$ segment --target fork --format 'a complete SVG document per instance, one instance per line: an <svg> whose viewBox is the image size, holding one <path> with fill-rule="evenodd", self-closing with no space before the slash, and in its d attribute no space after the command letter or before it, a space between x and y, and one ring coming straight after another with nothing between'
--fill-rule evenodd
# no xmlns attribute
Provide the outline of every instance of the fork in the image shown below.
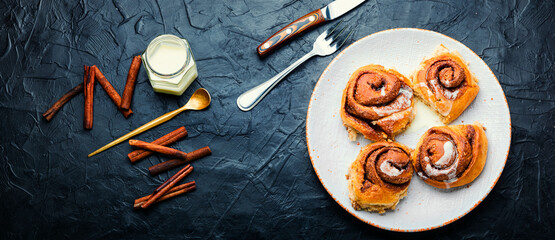
<svg viewBox="0 0 555 240"><path fill-rule="evenodd" d="M313 45L313 49L288 67L276 75L265 82L251 89L240 95L237 99L237 106L243 111L249 111L257 105L280 81L297 67L313 56L327 56L333 53L342 47L353 31L346 31L347 27L346 26L339 30L340 22L339 23L319 35Z"/></svg>

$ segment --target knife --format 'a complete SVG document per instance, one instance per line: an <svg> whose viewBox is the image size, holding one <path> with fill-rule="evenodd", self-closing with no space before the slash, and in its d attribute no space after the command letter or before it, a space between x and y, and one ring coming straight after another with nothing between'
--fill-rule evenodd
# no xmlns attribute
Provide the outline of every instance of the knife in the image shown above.
<svg viewBox="0 0 555 240"><path fill-rule="evenodd" d="M314 11L294 21L274 34L257 47L257 51L260 56L263 56L275 49L283 43L293 38L301 33L326 21L332 20L341 16L366 0L337 0L320 9Z"/></svg>

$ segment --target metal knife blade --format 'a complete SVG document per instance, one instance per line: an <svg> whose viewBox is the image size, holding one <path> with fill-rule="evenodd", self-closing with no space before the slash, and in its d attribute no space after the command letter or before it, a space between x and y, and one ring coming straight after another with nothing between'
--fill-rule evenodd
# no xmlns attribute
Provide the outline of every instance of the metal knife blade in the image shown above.
<svg viewBox="0 0 555 240"><path fill-rule="evenodd" d="M347 12L351 10L366 0L337 0L320 9L322 12L326 20L332 20L336 18L341 16Z"/></svg>

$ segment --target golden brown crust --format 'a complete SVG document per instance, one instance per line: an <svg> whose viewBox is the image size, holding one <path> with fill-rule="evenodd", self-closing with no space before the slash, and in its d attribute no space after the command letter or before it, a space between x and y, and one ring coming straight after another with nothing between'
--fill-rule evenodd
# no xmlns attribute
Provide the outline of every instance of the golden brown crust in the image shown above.
<svg viewBox="0 0 555 240"><path fill-rule="evenodd" d="M356 70L351 76L343 93L340 111L340 115L349 133L349 139L355 141L357 132L362 134L368 139L375 141L386 139L393 139L395 135L403 131L414 117L413 110L414 105L413 94L409 80L401 74L394 70L385 68L379 65L367 65Z"/></svg>
<svg viewBox="0 0 555 240"><path fill-rule="evenodd" d="M414 91L416 95L439 114L443 123L448 124L460 116L465 109L472 103L478 93L479 89L476 78L473 73L469 70L467 64L457 52L450 52L445 46L440 45L432 57L423 61L420 66L411 77Z"/></svg>
<svg viewBox="0 0 555 240"><path fill-rule="evenodd" d="M473 181L482 172L487 156L487 147L488 143L484 129L479 122L471 125L458 125L435 127L429 129L420 139L415 150L412 153L411 158L416 174L428 184L438 188L449 188L463 186Z"/></svg>
<svg viewBox="0 0 555 240"><path fill-rule="evenodd" d="M405 196L412 177L412 166L410 162L410 149L403 145L396 142L391 142L382 141L370 144L362 148L357 158L352 164L349 170L348 181L349 196L353 206L357 210L377 211L384 214L386 210L394 209L401 199Z"/></svg>

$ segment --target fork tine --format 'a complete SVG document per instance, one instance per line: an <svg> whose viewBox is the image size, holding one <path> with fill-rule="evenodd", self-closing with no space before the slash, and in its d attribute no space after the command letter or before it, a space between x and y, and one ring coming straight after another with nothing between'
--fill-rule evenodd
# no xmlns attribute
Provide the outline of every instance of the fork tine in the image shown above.
<svg viewBox="0 0 555 240"><path fill-rule="evenodd" d="M347 26L346 26L341 29L342 30L336 31L331 38L332 39L332 43L336 42L341 38L339 37L344 35L345 34L341 34L349 27Z"/></svg>
<svg viewBox="0 0 555 240"><path fill-rule="evenodd" d="M343 21L344 20L340 20L338 23L331 27L327 30L326 29L327 34L326 38L327 40L341 24Z"/></svg>
<svg viewBox="0 0 555 240"><path fill-rule="evenodd" d="M341 48L344 44L349 38L353 32L355 30L351 30L349 31L344 35L346 35L344 39L341 42L337 48L339 48L337 49Z"/></svg>

